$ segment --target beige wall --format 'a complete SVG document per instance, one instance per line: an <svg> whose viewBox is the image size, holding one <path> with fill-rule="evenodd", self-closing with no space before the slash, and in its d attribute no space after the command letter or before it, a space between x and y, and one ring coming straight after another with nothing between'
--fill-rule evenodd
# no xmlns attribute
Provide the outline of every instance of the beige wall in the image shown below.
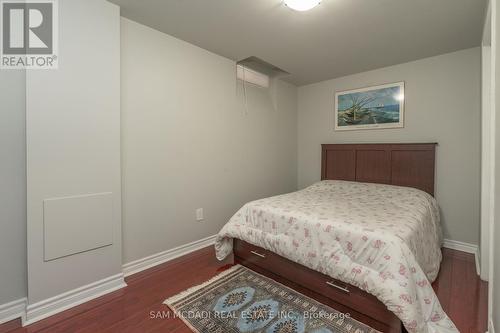
<svg viewBox="0 0 500 333"><path fill-rule="evenodd" d="M1 158L0 169L0 305L22 298L26 296L26 189L25 104L25 70L0 70L0 154Z"/></svg>
<svg viewBox="0 0 500 333"><path fill-rule="evenodd" d="M340 78L300 87L298 93L298 188L305 187L320 179L320 144L325 143L406 142L438 142L437 159L436 198L441 206L445 237L454 240L477 244L479 240L480 144L480 48L475 48ZM405 116L405 128L397 129L334 132L334 92L339 91L405 80L406 87Z"/></svg>
<svg viewBox="0 0 500 333"><path fill-rule="evenodd" d="M276 111L267 92L248 86L248 111L245 110L241 89L236 96L235 62L129 20L121 19L122 68L122 146L123 222L124 259L125 263L215 234L244 203L250 200L296 190L296 87L282 82L277 82L275 100L277 107ZM195 208L204 208L204 222L195 222Z"/></svg>

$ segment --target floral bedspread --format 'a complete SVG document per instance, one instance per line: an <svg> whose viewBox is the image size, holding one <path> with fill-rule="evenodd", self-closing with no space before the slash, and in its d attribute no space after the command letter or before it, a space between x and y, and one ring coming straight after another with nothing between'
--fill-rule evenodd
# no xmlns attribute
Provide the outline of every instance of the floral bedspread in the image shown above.
<svg viewBox="0 0 500 333"><path fill-rule="evenodd" d="M442 241L438 207L434 198L425 192L411 188L387 185L340 181L321 181L303 190L247 203L235 214L219 233L215 245L217 257L220 261L232 253L232 239L237 238L266 249L310 268L357 287L375 296L400 318L409 332L459 332L444 312L430 284L437 276L441 260L440 246Z"/></svg>

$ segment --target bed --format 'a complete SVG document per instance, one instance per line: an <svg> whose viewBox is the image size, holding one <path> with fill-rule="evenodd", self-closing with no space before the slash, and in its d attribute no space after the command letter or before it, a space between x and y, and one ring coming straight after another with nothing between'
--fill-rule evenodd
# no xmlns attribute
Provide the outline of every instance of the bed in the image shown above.
<svg viewBox="0 0 500 333"><path fill-rule="evenodd" d="M438 273L441 259L441 234L438 205L434 199L435 144L322 144L321 181L296 192L250 202L241 208L221 230L216 239L216 254L220 260L234 252L236 261L253 269L283 277L290 281L342 306L344 310L352 309L377 329L384 332L401 332L403 326L409 332L457 332L455 326L443 311L431 286Z"/></svg>

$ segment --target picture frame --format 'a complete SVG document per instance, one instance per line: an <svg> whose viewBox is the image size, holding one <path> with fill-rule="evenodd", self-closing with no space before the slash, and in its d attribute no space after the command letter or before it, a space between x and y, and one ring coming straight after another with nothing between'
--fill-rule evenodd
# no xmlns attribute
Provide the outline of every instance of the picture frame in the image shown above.
<svg viewBox="0 0 500 333"><path fill-rule="evenodd" d="M405 84L402 80L401 82L392 83L361 88L337 92L335 94L335 123L334 130L338 131L371 129L379 129L400 128L404 128Z"/></svg>

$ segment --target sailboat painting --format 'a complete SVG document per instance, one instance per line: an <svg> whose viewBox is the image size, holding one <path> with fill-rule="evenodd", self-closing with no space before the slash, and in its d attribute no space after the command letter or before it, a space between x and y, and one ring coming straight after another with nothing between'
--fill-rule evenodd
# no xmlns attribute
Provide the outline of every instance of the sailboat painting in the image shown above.
<svg viewBox="0 0 500 333"><path fill-rule="evenodd" d="M399 128L404 127L404 82L395 83L339 92L335 93L335 130L383 129L388 128Z"/></svg>

